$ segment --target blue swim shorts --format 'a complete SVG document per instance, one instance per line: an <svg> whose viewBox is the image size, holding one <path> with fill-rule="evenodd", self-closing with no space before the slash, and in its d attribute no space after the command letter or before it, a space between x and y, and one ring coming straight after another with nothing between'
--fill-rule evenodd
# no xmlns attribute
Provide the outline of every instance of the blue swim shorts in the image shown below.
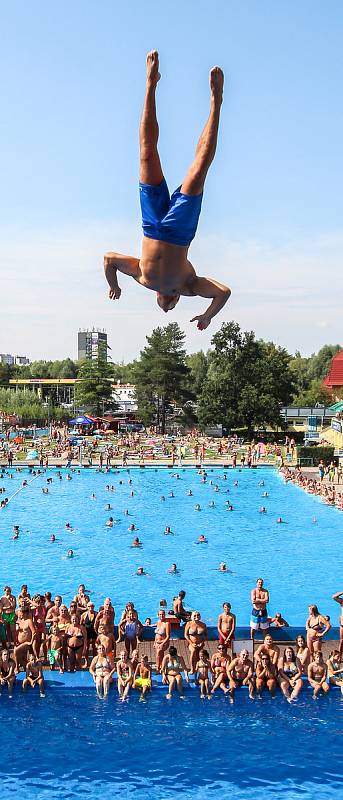
<svg viewBox="0 0 343 800"><path fill-rule="evenodd" d="M268 614L267 609L263 609L257 610L259 609L252 608L250 622L250 628L254 630L267 630L269 627Z"/></svg>
<svg viewBox="0 0 343 800"><path fill-rule="evenodd" d="M181 193L180 187L174 191L171 198L165 178L159 185L139 184L143 232L146 237L182 246L188 246L195 236L201 208L203 194L194 196Z"/></svg>

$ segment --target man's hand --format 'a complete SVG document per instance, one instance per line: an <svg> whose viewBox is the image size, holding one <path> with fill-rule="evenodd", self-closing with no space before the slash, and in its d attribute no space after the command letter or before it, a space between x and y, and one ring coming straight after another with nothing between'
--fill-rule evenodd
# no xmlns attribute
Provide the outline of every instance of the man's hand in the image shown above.
<svg viewBox="0 0 343 800"><path fill-rule="evenodd" d="M115 286L117 287L110 288L109 293L109 298L112 299L119 299L121 295L121 290L119 286Z"/></svg>
<svg viewBox="0 0 343 800"><path fill-rule="evenodd" d="M209 325L211 321L211 318L209 317L204 313L191 319L190 321L192 322L197 321L197 329L201 331L206 329Z"/></svg>

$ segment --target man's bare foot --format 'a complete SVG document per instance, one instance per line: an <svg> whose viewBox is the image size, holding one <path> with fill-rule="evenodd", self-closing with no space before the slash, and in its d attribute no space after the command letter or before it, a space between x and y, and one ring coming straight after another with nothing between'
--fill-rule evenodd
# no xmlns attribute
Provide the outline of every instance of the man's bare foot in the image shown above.
<svg viewBox="0 0 343 800"><path fill-rule="evenodd" d="M154 85L156 85L160 78L159 67L159 58L158 53L155 49L147 54L147 83Z"/></svg>
<svg viewBox="0 0 343 800"><path fill-rule="evenodd" d="M210 74L210 87L212 95L214 100L218 102L222 102L223 91L224 79L224 74L221 68L216 66L211 69Z"/></svg>

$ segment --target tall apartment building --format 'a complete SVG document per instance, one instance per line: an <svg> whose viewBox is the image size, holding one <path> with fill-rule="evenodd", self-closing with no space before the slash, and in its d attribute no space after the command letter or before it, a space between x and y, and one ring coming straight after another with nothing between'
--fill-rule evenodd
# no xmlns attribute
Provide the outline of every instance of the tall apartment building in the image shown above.
<svg viewBox="0 0 343 800"><path fill-rule="evenodd" d="M79 330L78 335L78 360L91 359L96 360L99 358L104 361L107 361L107 351L108 347L107 340L107 335L106 331L93 328L92 330Z"/></svg>

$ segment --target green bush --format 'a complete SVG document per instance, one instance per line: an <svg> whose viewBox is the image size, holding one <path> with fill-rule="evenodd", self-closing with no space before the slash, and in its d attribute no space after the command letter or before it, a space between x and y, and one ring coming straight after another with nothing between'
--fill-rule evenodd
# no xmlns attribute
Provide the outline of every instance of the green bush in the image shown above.
<svg viewBox="0 0 343 800"><path fill-rule="evenodd" d="M303 446L301 447L297 447L297 459L299 464L301 459L312 459L313 466L318 466L320 460L323 460L324 464L327 465L334 459L334 446L317 446L307 447Z"/></svg>

